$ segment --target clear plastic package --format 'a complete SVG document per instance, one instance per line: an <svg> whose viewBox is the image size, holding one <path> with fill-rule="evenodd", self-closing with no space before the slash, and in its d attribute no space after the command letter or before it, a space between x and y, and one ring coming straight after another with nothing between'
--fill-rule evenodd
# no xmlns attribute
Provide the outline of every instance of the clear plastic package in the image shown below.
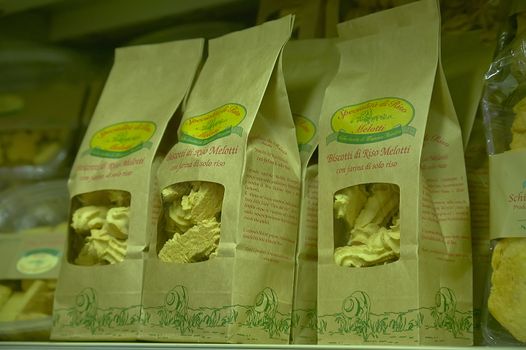
<svg viewBox="0 0 526 350"><path fill-rule="evenodd" d="M20 341L35 340L48 340L52 323L52 308L56 279L23 279L21 280L6 280L0 281L0 340Z"/></svg>
<svg viewBox="0 0 526 350"><path fill-rule="evenodd" d="M68 195L65 180L55 180L12 189L0 193L0 233L0 260L0 340L48 340L52 324L52 313L54 293L67 233Z"/></svg>
<svg viewBox="0 0 526 350"><path fill-rule="evenodd" d="M526 182L523 177L526 169L526 31L521 30L521 14L510 17L510 28L501 34L501 47L486 74L486 87L481 105L484 117L489 158L490 202L490 260L482 311L482 333L487 344L503 346L518 345L526 345L526 227Z"/></svg>
<svg viewBox="0 0 526 350"><path fill-rule="evenodd" d="M5 341L21 341L44 340L49 339L49 331L52 325L52 317L49 316L44 318L33 320L24 320L6 323L0 323L0 340Z"/></svg>
<svg viewBox="0 0 526 350"><path fill-rule="evenodd" d="M29 185L12 187L0 193L0 233L13 233L25 230L30 230L34 232L40 229L57 225L68 220L69 200L67 185L67 180L63 179L53 180L40 182Z"/></svg>
<svg viewBox="0 0 526 350"><path fill-rule="evenodd" d="M62 176L66 176L75 146L79 121L86 93L85 70L83 60L68 50L19 42L0 41L0 125L0 188L25 180L39 180Z"/></svg>

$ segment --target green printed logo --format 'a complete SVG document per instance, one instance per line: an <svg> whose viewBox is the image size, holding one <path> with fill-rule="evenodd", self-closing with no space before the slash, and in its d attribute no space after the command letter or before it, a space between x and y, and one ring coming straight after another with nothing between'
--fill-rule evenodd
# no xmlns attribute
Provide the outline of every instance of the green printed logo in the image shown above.
<svg viewBox="0 0 526 350"><path fill-rule="evenodd" d="M298 145L300 152L306 152L311 151L312 147L309 143L314 137L316 133L316 125L309 119L300 115L293 114L293 118L296 132L296 137Z"/></svg>
<svg viewBox="0 0 526 350"><path fill-rule="evenodd" d="M112 125L104 128L95 133L90 140L89 149L83 154L89 154L93 156L105 158L121 158L145 148L149 148L153 145L149 141L156 131L156 127L155 123L147 121L136 121L132 122L124 122Z"/></svg>
<svg viewBox="0 0 526 350"><path fill-rule="evenodd" d="M207 113L187 119L182 123L179 138L181 142L202 146L207 144L217 139L228 136L232 134L242 135L243 129L238 126L242 121L246 114L246 108L239 104L231 103L217 108Z"/></svg>
<svg viewBox="0 0 526 350"><path fill-rule="evenodd" d="M372 143L398 137L405 133L414 136L416 131L414 127L409 126L414 117L415 112L413 105L404 99L392 97L393 98L383 98L371 100L361 103L341 108L334 113L331 118L331 126L333 133L329 135L326 139L327 144L336 141L342 143L355 144Z"/></svg>
<svg viewBox="0 0 526 350"><path fill-rule="evenodd" d="M365 341L377 339L381 336L400 334L422 327L439 329L443 329L451 333L456 339L472 332L473 326L473 318L472 311L463 312L458 310L454 291L442 286L435 295L435 305L428 307L400 312L392 312L374 313L372 303L368 294L363 291L356 291L343 300L340 312L330 315L324 315L319 318L318 329L318 334L351 334L359 336Z"/></svg>

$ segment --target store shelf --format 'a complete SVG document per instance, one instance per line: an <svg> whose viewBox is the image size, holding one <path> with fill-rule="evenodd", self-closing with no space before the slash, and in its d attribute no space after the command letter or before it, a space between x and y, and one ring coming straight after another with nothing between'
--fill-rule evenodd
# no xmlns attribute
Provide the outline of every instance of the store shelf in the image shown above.
<svg viewBox="0 0 526 350"><path fill-rule="evenodd" d="M143 0L0 0L0 31L4 36L34 40L39 42L68 45L80 48L97 49L101 48L108 52L116 45L131 45L129 40L146 33L157 33L159 29L172 31L186 25L201 25L207 21L219 21L245 24L254 22L259 0L151 0L147 2ZM332 346L322 345L280 345L222 344L119 342L14 342L0 341L0 349L168 349L259 349L318 350L323 349L352 350L356 349L387 350L409 349L428 350L463 350L468 349L515 350L517 347L481 347L414 346L373 345ZM526 1L518 3L526 7Z"/></svg>
<svg viewBox="0 0 526 350"><path fill-rule="evenodd" d="M259 1L255 0L149 0L146 7L144 0L0 0L0 20L11 22L24 22L31 21L33 17L28 17L29 13L45 19L41 31L45 32L46 41L55 43L66 42L91 41L96 42L104 37L137 31L142 28L148 29L198 21L205 21L213 19L238 19L245 20L246 15L253 17L257 9Z"/></svg>
<svg viewBox="0 0 526 350"><path fill-rule="evenodd" d="M81 349L94 349L117 350L127 349L134 350L166 349L168 348L182 350L209 349L222 349L234 349L238 350L247 349L267 349L272 350L277 349L296 350L318 350L323 349L346 350L395 350L408 349L431 350L464 350L472 348L466 347L423 346L416 347L404 346L358 346L346 346L306 345L261 345L239 344L194 344L172 343L127 343L77 342L72 343L58 342L0 342L0 349L11 349L15 350L36 349L68 349L72 350ZM492 347L491 350L505 350L518 349L512 347ZM488 349L490 348L474 347L472 349Z"/></svg>
<svg viewBox="0 0 526 350"><path fill-rule="evenodd" d="M200 11L213 12L223 8L234 8L241 5L239 0L180 0L176 1L170 0L152 0L148 2L148 6L144 6L144 1L140 0L125 1L119 0L110 0L106 1L89 1L73 8L64 9L53 14L51 18L50 37L51 41L58 41L75 39L79 37L112 31L131 26L139 25L147 22L176 17L180 19Z"/></svg>
<svg viewBox="0 0 526 350"><path fill-rule="evenodd" d="M0 15L9 15L38 8L46 7L47 6L64 1L65 0L15 0L17 1L9 0L0 0Z"/></svg>

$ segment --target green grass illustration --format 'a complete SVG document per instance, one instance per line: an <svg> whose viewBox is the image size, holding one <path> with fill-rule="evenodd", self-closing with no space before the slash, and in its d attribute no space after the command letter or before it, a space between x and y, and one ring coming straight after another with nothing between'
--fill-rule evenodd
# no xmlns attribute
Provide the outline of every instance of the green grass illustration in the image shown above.
<svg viewBox="0 0 526 350"><path fill-rule="evenodd" d="M343 334L354 334L359 336L365 341L377 339L382 335L387 335L407 332L425 326L429 328L444 329L453 334L454 337L459 337L467 332L471 332L473 325L472 311L464 312L458 311L455 293L449 288L443 287L438 290L435 297L435 305L431 307L424 307L417 310L410 310L403 312L386 312L382 314L376 314L372 312L372 305L369 295L363 291L356 291L343 300L340 312L320 317L318 321L318 333L323 334L327 332L327 325L331 320L338 326L332 332ZM424 324L424 314L430 315L431 324Z"/></svg>
<svg viewBox="0 0 526 350"><path fill-rule="evenodd" d="M195 329L200 329L204 327L222 327L234 323L237 318L237 312L232 307L214 308L203 308L193 309L189 307L188 291L184 286L178 285L171 290L166 294L164 304L158 308L157 313L159 317L159 326L164 327L171 327L177 329L183 335L193 333Z"/></svg>
<svg viewBox="0 0 526 350"><path fill-rule="evenodd" d="M315 309L297 309L292 311L291 327L295 328L298 327L302 329L306 329L317 330L317 314Z"/></svg>
<svg viewBox="0 0 526 350"><path fill-rule="evenodd" d="M249 307L246 313L246 320L245 325L252 327L259 327L264 329L269 335L271 337L281 334L285 334L289 332L291 323L290 315L283 315L277 311L279 303L277 293L272 289L267 287L257 294L254 305Z"/></svg>
<svg viewBox="0 0 526 350"><path fill-rule="evenodd" d="M66 328L75 327L83 327L89 330L94 335L104 329L109 329L134 325L140 322L140 306L135 306L124 308L113 308L103 309L98 307L97 294L93 288L84 288L75 298L75 302L72 307L62 310L57 310L54 320L55 325L61 325Z"/></svg>
<svg viewBox="0 0 526 350"><path fill-rule="evenodd" d="M304 311L302 310L293 310L292 312L291 323L291 327L294 328L299 326L300 325L300 321L302 317L302 313L304 313Z"/></svg>
<svg viewBox="0 0 526 350"><path fill-rule="evenodd" d="M457 309L456 297L452 289L441 287L435 296L435 306L431 308L431 315L434 320L433 328L445 329L449 331L456 337L463 335L464 332L471 332L473 325L473 318L471 313L460 313Z"/></svg>
<svg viewBox="0 0 526 350"><path fill-rule="evenodd" d="M319 334L323 334L327 332L327 321L321 318L318 318L317 325L317 329Z"/></svg>
<svg viewBox="0 0 526 350"><path fill-rule="evenodd" d="M191 335L198 329L224 327L236 324L247 327L253 327L263 329L270 337L283 336L289 334L291 321L291 314L283 314L278 311L279 302L277 294L272 288L265 288L257 294L253 305L231 305L215 308L204 307L190 308L189 292L183 285L177 285L165 294L162 305L143 309L141 305L125 308L114 308L102 309L98 307L97 292L92 288L85 288L75 298L75 305L67 309L57 310L54 316L54 324L66 328L75 328L82 327L88 329L93 334L115 328L139 324L170 328L182 335ZM241 310L245 313L246 319L242 321L238 321ZM313 318L312 323L317 321Z"/></svg>
<svg viewBox="0 0 526 350"><path fill-rule="evenodd" d="M169 291L165 296L164 303L157 312L159 319L159 326L169 326L176 329L183 335L187 334L192 332L195 321L190 314L188 308L188 297L186 288L179 285Z"/></svg>
<svg viewBox="0 0 526 350"><path fill-rule="evenodd" d="M188 291L184 286L178 285L171 289L166 295L162 306L150 308L145 310L145 314L148 315L151 324L155 324L160 327L168 327L176 329L180 334L185 335L193 334L198 329L222 327L235 324L250 327L258 327L264 329L271 337L282 334L288 334L290 327L290 315L283 315L278 312L278 297L274 290L266 288L256 295L254 305L242 306L244 305L229 305L216 308L203 307L191 308L189 302ZM244 310L246 318L245 322L238 322L239 313ZM158 322L153 321L152 315L156 315Z"/></svg>

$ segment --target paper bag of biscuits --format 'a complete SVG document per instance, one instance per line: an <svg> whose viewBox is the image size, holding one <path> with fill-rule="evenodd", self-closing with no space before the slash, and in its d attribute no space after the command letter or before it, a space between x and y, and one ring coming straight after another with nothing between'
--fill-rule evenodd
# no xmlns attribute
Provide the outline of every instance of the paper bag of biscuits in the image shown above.
<svg viewBox="0 0 526 350"><path fill-rule="evenodd" d="M495 48L495 41L488 42L481 39L482 31L470 31L468 32L444 33L442 37L442 43L441 47L444 71L450 92L459 121L463 138L464 150L467 149L471 133L474 127L475 119L482 94L484 82L484 74L488 67Z"/></svg>
<svg viewBox="0 0 526 350"><path fill-rule="evenodd" d="M489 258L489 161L486 149L486 137L482 117L482 113L480 110L476 116L465 153L466 173L469 191L472 244L473 270L473 287L474 345L484 345L481 328L481 318L484 295Z"/></svg>
<svg viewBox="0 0 526 350"><path fill-rule="evenodd" d="M59 225L35 227L10 234L0 234L0 340L20 341L39 340L49 340L52 323L53 300L60 263L66 236L66 227L64 223Z"/></svg>
<svg viewBox="0 0 526 350"><path fill-rule="evenodd" d="M144 257L160 206L154 187L156 164L154 160L166 127L176 112L192 83L202 57L203 39L117 49L113 67L78 153L69 178L70 210L68 245L60 273L55 299L52 338L63 340L137 340L140 315Z"/></svg>
<svg viewBox="0 0 526 350"><path fill-rule="evenodd" d="M486 142L489 156L489 201L490 205L489 226L489 236L491 240L490 255L490 264L487 278L485 298L482 310L482 330L486 343L493 345L526 345L526 183L525 179L526 161L526 92L524 88L526 81L526 71L524 67L526 36L524 32L508 33L511 40L496 56L486 75L486 86L481 105L483 112L487 138ZM524 12L521 16L514 16L518 22L517 28L524 28Z"/></svg>
<svg viewBox="0 0 526 350"><path fill-rule="evenodd" d="M327 89L320 119L319 178L324 180L319 184L318 289L318 342L322 344L472 345L472 272L468 197L460 129L439 61L439 18L437 4L432 0L425 0L339 24L339 34L344 41L337 44L341 55L339 71Z"/></svg>
<svg viewBox="0 0 526 350"><path fill-rule="evenodd" d="M210 40L208 57L192 91L178 131L178 141L165 158L157 172L162 198L162 213L146 264L143 294L143 313L146 320L140 338L146 340L192 342L267 343L288 343L290 330L294 260L299 209L300 164L294 129L281 68L281 52L291 33L292 16Z"/></svg>
<svg viewBox="0 0 526 350"><path fill-rule="evenodd" d="M302 179L300 217L296 255L296 264L294 284L294 295L291 337L292 342L298 344L316 344L316 337L317 255L317 216L318 168L317 150L318 142L318 121L324 94L327 86L337 69L339 56L333 40L323 39L289 41L285 47L283 58L283 67L287 91L296 129L297 142L300 153Z"/></svg>

